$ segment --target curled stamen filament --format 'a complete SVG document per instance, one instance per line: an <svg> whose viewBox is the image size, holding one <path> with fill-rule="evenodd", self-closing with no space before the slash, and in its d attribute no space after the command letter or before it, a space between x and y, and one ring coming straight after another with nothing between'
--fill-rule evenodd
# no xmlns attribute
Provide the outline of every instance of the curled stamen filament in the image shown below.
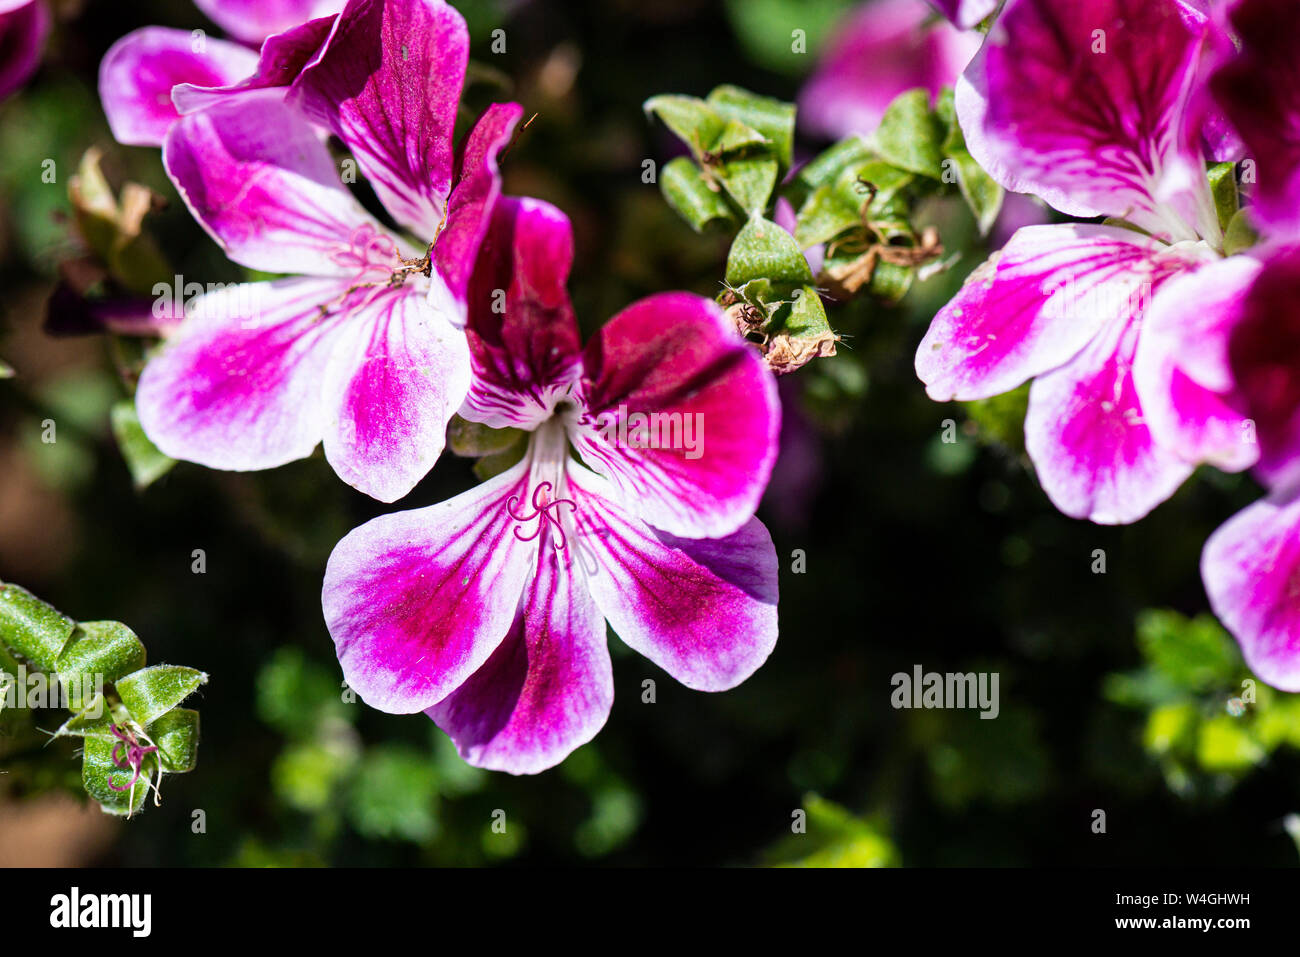
<svg viewBox="0 0 1300 957"><path fill-rule="evenodd" d="M513 531L516 538L523 543L538 538L549 523L554 525L558 537L555 543L556 550L565 548L566 538L560 519L551 513L551 509L561 505L569 505L576 513L577 507L576 502L562 498L546 500L553 487L551 482L542 482L534 490L531 501L534 511L528 514L520 514L517 510L523 502L519 496L511 496L507 504L507 511L511 518L522 524L538 518L537 528L526 536L521 533L521 528L516 526Z"/></svg>
<svg viewBox="0 0 1300 957"><path fill-rule="evenodd" d="M113 735L119 739L119 743L114 745L111 755L112 764L123 771L134 772L129 782L120 786L114 783L110 772L107 781L109 787L115 791L133 790L141 775L145 758L152 753L157 753L159 749L151 743L147 746L143 745L129 728L121 728L113 723L110 727ZM155 804L159 804L160 794L155 783ZM125 756L118 754L125 748ZM161 777L161 767L159 771Z"/></svg>

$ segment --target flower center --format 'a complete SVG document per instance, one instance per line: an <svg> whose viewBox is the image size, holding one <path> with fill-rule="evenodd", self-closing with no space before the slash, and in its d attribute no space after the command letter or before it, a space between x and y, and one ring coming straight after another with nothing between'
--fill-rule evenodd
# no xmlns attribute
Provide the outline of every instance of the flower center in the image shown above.
<svg viewBox="0 0 1300 957"><path fill-rule="evenodd" d="M577 502L564 496L568 449L568 440L563 418L554 415L542 423L533 433L529 441L527 460L529 464L528 488L532 490L530 497L531 511L525 509L524 496L512 495L506 503L507 515L517 523L512 531L516 538L523 543L543 538L549 533L557 550L565 548L568 543L564 521L572 522L577 510ZM570 510L566 515L560 506L568 506ZM535 521L537 526L528 528Z"/></svg>
<svg viewBox="0 0 1300 957"><path fill-rule="evenodd" d="M347 246L337 247L329 256L330 261L348 270L354 271L354 282L336 297L318 307L323 319L347 305L353 294L366 289L366 295L359 302L349 306L350 312L365 308L383 291L399 287L412 275L428 277L432 274L431 248L424 256L413 258L403 257L395 240L367 222L354 229Z"/></svg>

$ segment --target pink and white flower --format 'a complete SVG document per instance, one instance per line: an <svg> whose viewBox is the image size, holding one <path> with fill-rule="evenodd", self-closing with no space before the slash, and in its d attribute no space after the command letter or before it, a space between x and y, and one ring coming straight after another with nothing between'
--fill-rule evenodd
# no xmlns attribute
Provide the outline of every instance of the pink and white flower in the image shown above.
<svg viewBox="0 0 1300 957"><path fill-rule="evenodd" d="M889 104L899 95L913 88L925 88L933 95L953 83L979 47L981 37L937 18L925 0L873 0L854 9L837 29L814 74L800 92L798 114L801 126L813 133L837 139L854 135L869 136L875 131Z"/></svg>
<svg viewBox="0 0 1300 957"><path fill-rule="evenodd" d="M160 146L172 124L182 115L206 106L222 98L260 89L288 87L322 47L345 0L195 0L200 9L240 42L211 38L202 32L150 26L135 30L114 43L100 64L99 82L101 99L113 136L124 145Z"/></svg>
<svg viewBox="0 0 1300 957"><path fill-rule="evenodd" d="M1031 380L1025 444L1047 494L1064 514L1105 524L1136 521L1172 494L1201 461L1234 471L1250 467L1258 455L1243 414L1224 401L1221 362L1180 367L1172 358L1178 340L1189 335L1188 316L1203 326L1223 321L1258 270L1254 260L1222 256L1223 239L1205 171L1203 94L1208 56L1221 39L1204 5L1186 0L1009 0L956 89L957 112L972 155L1007 189L1038 195L1069 216L1122 218L1140 229L1086 223L1020 229L936 317L916 356L917 371L934 400L976 400L1002 393Z"/></svg>
<svg viewBox="0 0 1300 957"><path fill-rule="evenodd" d="M0 100L7 98L27 81L39 65L51 24L50 14L43 0L0 0Z"/></svg>
<svg viewBox="0 0 1300 957"><path fill-rule="evenodd" d="M468 55L468 35L461 15L440 0L352 0L333 27L323 49L289 88L252 91L185 116L170 126L162 153L168 174L197 219L234 261L251 268L291 277L218 289L193 301L182 326L146 366L136 399L143 428L163 453L218 469L268 469L308 455L323 440L326 458L344 481L384 502L402 497L428 472L443 448L446 424L465 398L471 373L463 326L468 282L499 186L497 160L521 114L518 104L496 105L485 112L458 151L453 148L453 131ZM414 245L367 213L340 181L340 172L308 117L341 137L391 216L421 240Z"/></svg>
<svg viewBox="0 0 1300 957"><path fill-rule="evenodd" d="M652 296L617 314L583 350L565 285L572 258L571 228L562 213L537 200L500 200L471 291L469 333L475 379L461 415L493 427L513 427L530 432L523 461L467 493L431 507L379 517L343 538L328 561L323 593L324 614L348 683L373 707L396 713L426 712L453 739L463 757L475 766L531 774L555 765L598 732L612 708L613 686L605 622L627 643L693 690L724 691L747 679L770 654L777 636L777 565L771 537L753 515L774 463L780 415L774 379L710 300L679 292ZM702 422L700 455L672 442L647 441L643 425Z"/></svg>

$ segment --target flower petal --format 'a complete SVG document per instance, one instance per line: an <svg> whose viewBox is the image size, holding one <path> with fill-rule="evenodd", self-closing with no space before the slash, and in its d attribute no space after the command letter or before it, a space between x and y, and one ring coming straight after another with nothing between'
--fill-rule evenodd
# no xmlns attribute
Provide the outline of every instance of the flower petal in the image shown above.
<svg viewBox="0 0 1300 957"><path fill-rule="evenodd" d="M266 38L313 19L338 13L344 4L344 0L195 0L196 5L214 22L231 35L249 44L258 45Z"/></svg>
<svg viewBox="0 0 1300 957"><path fill-rule="evenodd" d="M882 0L857 7L835 33L815 73L799 93L799 123L810 132L837 139L855 135L869 136L874 133L888 105L901 93L920 86L937 95L942 87L952 84L980 46L980 35L960 31L948 23L932 20L932 12L923 0Z"/></svg>
<svg viewBox="0 0 1300 957"><path fill-rule="evenodd" d="M607 322L585 348L579 393L582 409L572 433L572 441L585 462L609 479L626 509L658 529L689 537L723 537L739 530L751 519L765 488L778 450L780 408L775 381L756 351L737 335L713 301L685 293L664 293L638 301Z"/></svg>
<svg viewBox="0 0 1300 957"><path fill-rule="evenodd" d="M27 0L27 2L8 3L0 12L0 100L7 98L27 81L39 65L51 24L49 13L43 0Z"/></svg>
<svg viewBox="0 0 1300 957"><path fill-rule="evenodd" d="M580 336L566 287L573 256L573 239L568 217L546 202L524 198L502 197L495 205L470 286L467 332L475 375L462 415L495 428L516 427L532 430L550 416L557 401L568 392L580 372Z"/></svg>
<svg viewBox="0 0 1300 957"><path fill-rule="evenodd" d="M575 565L571 549L539 548L535 575L527 586L510 631L485 664L427 714L452 737L461 756L471 765L518 774L533 774L558 764L579 746L591 740L605 723L612 707L614 688L604 619L588 591L583 573Z"/></svg>
<svg viewBox="0 0 1300 957"><path fill-rule="evenodd" d="M426 302L423 291L412 287L371 296L358 292L350 298L365 305L346 304L346 327L327 380L326 393L330 402L338 401L336 416L325 433L325 456L343 481L379 500L391 503L407 494L431 469L444 448L447 423L460 406L469 387L470 367L465 335Z"/></svg>
<svg viewBox="0 0 1300 957"><path fill-rule="evenodd" d="M181 118L168 134L162 155L167 172L196 218L235 262L261 271L322 276L354 276L373 258L384 258L367 244L380 239L382 229L341 184L339 172L312 127L281 101L277 91L266 89ZM398 246L389 238L384 249L390 246L391 265L397 266Z"/></svg>
<svg viewBox="0 0 1300 957"><path fill-rule="evenodd" d="M1154 234L1177 240L1196 238L1195 228L1218 229L1199 151L1191 144L1200 134L1182 128L1210 26L1206 15L1173 0L1081 0L1066 3L1053 0L1010 0L994 23L985 43L957 85L956 107L971 155L997 180L1012 191L1035 193L1066 214L1084 217L1104 215L1126 218Z"/></svg>
<svg viewBox="0 0 1300 957"><path fill-rule="evenodd" d="M252 74L257 66L257 55L239 45L207 37L198 43L189 31L157 27L145 27L129 33L114 44L101 62L99 73L99 92L109 125L116 140L127 145L160 146L179 114L172 100L172 89L180 84L191 84L201 87L218 87L236 83Z"/></svg>
<svg viewBox="0 0 1300 957"><path fill-rule="evenodd" d="M424 241L433 242L443 219L452 182L454 126L468 59L468 33L463 17L442 0L350 0L323 52L295 83L291 97L310 115L344 139L387 211Z"/></svg>
<svg viewBox="0 0 1300 957"><path fill-rule="evenodd" d="M1202 578L1214 612L1239 641L1245 659L1252 671L1267 683L1284 691L1300 692L1300 592L1295 585L1300 579L1300 498L1262 500L1244 509L1211 535L1204 548L1201 565Z"/></svg>
<svg viewBox="0 0 1300 957"><path fill-rule="evenodd" d="M211 106L223 99L256 89L288 87L319 51L332 30L334 17L321 17L268 37L262 45L255 70L249 75L245 74L238 82L221 85L182 83L172 89L171 99L179 113L188 113Z"/></svg>
<svg viewBox="0 0 1300 957"><path fill-rule="evenodd" d="M1162 276L1156 251L1168 248L1131 230L1083 224L1030 226L1016 232L1006 246L972 274L956 297L937 314L916 353L916 372L935 401L983 399L1006 392L1035 376L1061 366L1079 352L1104 324L1127 310ZM1169 271L1182 265L1170 260Z"/></svg>
<svg viewBox="0 0 1300 957"><path fill-rule="evenodd" d="M1300 35L1300 6L1290 0L1242 0L1231 9L1231 22L1241 41L1241 52L1217 70L1210 83L1215 96L1240 134L1255 165L1256 193L1252 214L1258 223L1268 230L1290 236L1300 235L1300 57L1297 53L1296 37Z"/></svg>
<svg viewBox="0 0 1300 957"><path fill-rule="evenodd" d="M245 470L271 468L309 455L323 436L330 411L322 399L322 386L338 334L339 322L321 319L320 305L339 296L345 287L338 280L296 279L228 286L197 299L179 331L147 365L140 379L137 402L141 424L153 443L168 456L220 469Z"/></svg>
<svg viewBox="0 0 1300 957"><path fill-rule="evenodd" d="M454 300L464 308L471 275L491 219L492 211L500 193L499 154L509 143L516 124L522 114L522 107L514 103L492 105L481 117L469 135L457 158L456 184L449 197L446 226L438 236L433 255L437 268Z"/></svg>
<svg viewBox="0 0 1300 957"><path fill-rule="evenodd" d="M976 26L992 13L997 7L999 0L930 0L931 5L936 8L955 24L964 29L970 29Z"/></svg>
<svg viewBox="0 0 1300 957"><path fill-rule="evenodd" d="M720 539L683 539L653 529L620 506L609 483L575 463L570 462L568 492L576 504L573 519L578 528L574 548L588 575L588 585L600 610L623 641L691 689L706 691L728 690L744 681L768 658L777 640L778 563L769 533L758 519L751 519L736 532Z"/></svg>
<svg viewBox="0 0 1300 957"><path fill-rule="evenodd" d="M1037 378L1031 388L1025 426L1026 447L1045 491L1059 510L1074 518L1086 518L1100 524L1123 524L1138 520L1171 495L1195 468L1155 442L1145 421L1131 371L1141 325L1140 312L1111 320L1074 360L1059 369Z"/></svg>
<svg viewBox="0 0 1300 957"><path fill-rule="evenodd" d="M1132 373L1146 421L1157 441L1193 464L1208 463L1227 471L1238 472L1253 465L1260 455L1254 427L1234 399L1234 384L1228 357L1229 335L1240 317L1241 302L1261 268L1257 259L1236 256L1186 271L1168 281L1152 301L1146 315Z"/></svg>
<svg viewBox="0 0 1300 957"><path fill-rule="evenodd" d="M352 531L335 547L327 565L322 596L323 612L348 684L371 706L391 713L413 713L436 705L485 664L512 626L527 579L533 572L537 542L520 542L511 532L517 525L509 513L509 498L523 495L529 482L527 461L469 491L431 507L381 516Z"/></svg>
<svg viewBox="0 0 1300 957"><path fill-rule="evenodd" d="M1300 483L1300 246L1271 254L1241 305L1241 319L1229 335L1228 358L1241 406L1255 424L1261 455L1255 474L1275 489Z"/></svg>

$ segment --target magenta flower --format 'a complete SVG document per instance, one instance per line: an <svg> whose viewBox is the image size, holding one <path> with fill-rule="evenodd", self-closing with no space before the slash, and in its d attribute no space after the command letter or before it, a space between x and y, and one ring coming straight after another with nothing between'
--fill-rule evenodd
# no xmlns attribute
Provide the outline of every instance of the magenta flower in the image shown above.
<svg viewBox="0 0 1300 957"><path fill-rule="evenodd" d="M963 31L933 16L933 10L922 0L873 0L854 9L834 36L816 71L799 94L799 123L810 132L836 139L854 135L872 135L893 98L906 91L921 86L936 95L942 87L951 85L979 48L980 35Z"/></svg>
<svg viewBox="0 0 1300 957"><path fill-rule="evenodd" d="M1203 90L1207 51L1220 40L1208 13L1191 0L1012 0L1003 8L983 47L957 85L957 112L973 156L1007 189L1036 194L1069 216L1122 218L1147 232L1107 225L1034 226L1019 230L936 317L916 356L917 371L935 400L975 400L1006 392L1033 378L1025 427L1027 449L1047 495L1064 514L1101 523L1134 522L1173 493L1200 461L1237 471L1253 465L1258 453L1241 414L1224 401L1213 369L1188 370L1172 360L1173 340L1220 320L1247 287L1257 268L1253 260L1222 256L1222 236L1205 172Z"/></svg>
<svg viewBox="0 0 1300 957"><path fill-rule="evenodd" d="M780 415L774 379L712 301L683 293L660 294L638 302L611 319L583 350L565 287L572 256L571 228L561 212L536 200L501 200L471 290L469 336L476 380L461 414L494 427L512 426L530 433L522 462L467 493L431 507L379 517L344 537L328 561L323 593L324 614L348 683L372 706L397 714L424 711L453 739L463 757L476 766L529 774L553 766L597 733L609 714L614 693L605 622L630 646L694 690L725 690L742 682L765 661L777 638L777 567L771 537L753 514L774 463Z"/></svg>
<svg viewBox="0 0 1300 957"><path fill-rule="evenodd" d="M171 28L145 26L117 40L101 62L99 80L101 100L114 138L126 145L159 146L178 117L228 97L263 89L288 87L327 40L344 0L196 0L200 9L239 40L260 47L260 54L238 43Z"/></svg>
<svg viewBox="0 0 1300 957"><path fill-rule="evenodd" d="M0 100L7 98L26 82L38 67L51 24L49 11L42 0L0 0Z"/></svg>
<svg viewBox="0 0 1300 957"><path fill-rule="evenodd" d="M467 393L470 371L463 326L466 288L499 186L496 161L521 113L517 104L493 106L482 116L457 154L451 139L467 61L468 39L463 18L440 0L352 0L321 51L293 83L286 104L281 90L258 90L185 116L168 131L163 153L166 170L197 219L236 263L292 277L217 289L188 304L186 321L144 369L136 399L143 429L165 454L216 468L243 470L270 468L308 455L323 440L326 458L346 483L388 502L405 495L433 465L443 448L446 424ZM340 181L340 172L308 117L340 136L394 219L421 239L415 246L367 214Z"/></svg>
<svg viewBox="0 0 1300 957"><path fill-rule="evenodd" d="M1246 662L1261 679L1283 690L1300 692L1300 487L1300 305L1300 249L1294 247L1269 258L1247 296L1228 335L1228 364L1236 386L1227 394L1245 410L1258 434L1261 457L1256 473L1272 490L1270 495L1234 516L1208 539L1202 555L1202 576L1213 610L1239 641ZM1221 350L1222 335L1212 341Z"/></svg>

